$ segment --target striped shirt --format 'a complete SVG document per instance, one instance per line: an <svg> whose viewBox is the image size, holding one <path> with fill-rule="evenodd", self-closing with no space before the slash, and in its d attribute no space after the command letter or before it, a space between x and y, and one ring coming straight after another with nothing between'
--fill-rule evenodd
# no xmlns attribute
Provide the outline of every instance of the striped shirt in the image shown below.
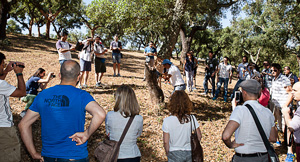
<svg viewBox="0 0 300 162"><path fill-rule="evenodd" d="M286 91L286 87L289 86L291 86L291 83L289 79L284 75L280 74L277 78L278 79L273 78L272 83L271 91L272 97L272 101L276 106L283 107L287 100L289 95Z"/></svg>
<svg viewBox="0 0 300 162"><path fill-rule="evenodd" d="M16 89L17 88L9 84L4 80L0 80L0 127L9 127L13 126L13 119L11 109L9 102L9 97Z"/></svg>

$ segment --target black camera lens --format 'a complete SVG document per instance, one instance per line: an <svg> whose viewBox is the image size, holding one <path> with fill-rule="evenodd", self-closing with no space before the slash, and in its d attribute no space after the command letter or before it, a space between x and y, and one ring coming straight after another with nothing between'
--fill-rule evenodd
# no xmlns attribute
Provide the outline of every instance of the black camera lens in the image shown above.
<svg viewBox="0 0 300 162"><path fill-rule="evenodd" d="M53 74L52 73L51 77L54 78L57 76Z"/></svg>

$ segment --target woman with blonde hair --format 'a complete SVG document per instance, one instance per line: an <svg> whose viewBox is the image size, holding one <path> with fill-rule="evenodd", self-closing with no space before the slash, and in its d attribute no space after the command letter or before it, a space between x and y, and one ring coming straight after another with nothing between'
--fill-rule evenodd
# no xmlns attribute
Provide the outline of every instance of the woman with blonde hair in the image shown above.
<svg viewBox="0 0 300 162"><path fill-rule="evenodd" d="M135 93L132 88L126 85L121 85L117 90L115 94L116 104L115 102L114 110L107 113L105 122L106 132L110 139L110 140L119 141L120 138L130 117L134 116L133 122L132 122L124 139L121 145L118 158L118 162L139 162L141 155L140 151L136 143L137 142L137 138L141 135L143 127L143 116L139 115L140 109Z"/></svg>
<svg viewBox="0 0 300 162"><path fill-rule="evenodd" d="M202 135L197 120L194 115L190 115L193 110L193 104L186 93L182 90L178 91L175 91L171 97L167 107L170 113L170 116L164 119L162 128L163 132L164 149L168 158L168 162L192 162L191 147L190 137L191 135L191 126L193 131L196 130L199 141L201 140ZM196 124L191 124L190 122L194 123Z"/></svg>

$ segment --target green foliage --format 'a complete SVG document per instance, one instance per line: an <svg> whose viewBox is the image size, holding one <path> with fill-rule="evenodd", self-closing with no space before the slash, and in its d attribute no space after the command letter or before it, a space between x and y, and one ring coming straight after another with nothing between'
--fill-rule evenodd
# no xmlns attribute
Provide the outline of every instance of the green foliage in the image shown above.
<svg viewBox="0 0 300 162"><path fill-rule="evenodd" d="M22 31L21 27L13 20L11 19L7 22L7 26L6 31L8 33L13 33L20 34Z"/></svg>

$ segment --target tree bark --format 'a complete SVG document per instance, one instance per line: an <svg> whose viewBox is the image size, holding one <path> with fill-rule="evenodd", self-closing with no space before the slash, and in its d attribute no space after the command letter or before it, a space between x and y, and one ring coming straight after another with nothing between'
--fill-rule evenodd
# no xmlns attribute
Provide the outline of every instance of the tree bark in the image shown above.
<svg viewBox="0 0 300 162"><path fill-rule="evenodd" d="M6 37L6 30L7 20L9 17L9 12L11 7L10 6L11 4L6 0L1 0L0 9L0 40L4 40Z"/></svg>
<svg viewBox="0 0 300 162"><path fill-rule="evenodd" d="M49 20L47 20L46 27L46 38L49 39L50 37L50 29L51 21Z"/></svg>
<svg viewBox="0 0 300 162"><path fill-rule="evenodd" d="M41 26L37 25L38 29L38 35L39 39L41 35L40 32L40 27Z"/></svg>
<svg viewBox="0 0 300 162"><path fill-rule="evenodd" d="M32 28L34 21L34 19L32 17L29 24L28 32L29 30L29 34L28 34L31 38L32 36Z"/></svg>
<svg viewBox="0 0 300 162"><path fill-rule="evenodd" d="M187 2L187 0L176 0L176 2L175 7L173 11L171 23L169 25L168 31L169 31L165 37L166 37L164 42L158 54L160 57L169 59L172 57L172 53L178 38L180 28L183 22L183 19Z"/></svg>

